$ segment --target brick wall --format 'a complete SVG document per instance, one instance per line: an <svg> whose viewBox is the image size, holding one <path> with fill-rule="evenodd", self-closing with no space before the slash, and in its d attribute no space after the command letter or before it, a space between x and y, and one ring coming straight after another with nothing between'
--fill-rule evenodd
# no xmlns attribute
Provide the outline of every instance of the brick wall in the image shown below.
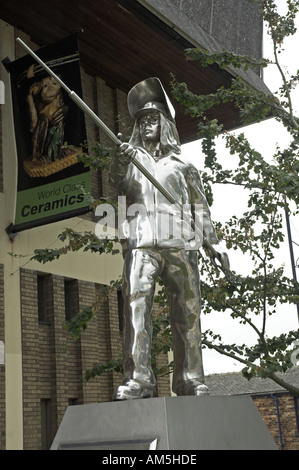
<svg viewBox="0 0 299 470"><path fill-rule="evenodd" d="M157 378L157 396L170 396L171 393L170 388L170 378L168 373L160 375L157 375L156 380ZM159 354L155 359L155 366L159 369L167 366L168 362L168 355L163 354ZM158 304L154 302L153 309L153 316L154 316L159 313L159 308Z"/></svg>
<svg viewBox="0 0 299 470"><path fill-rule="evenodd" d="M39 349L39 339L35 332L36 328L38 311L37 304L34 300L37 296L37 280L32 276L30 272L23 271L21 275L22 319L22 335L23 341L22 345L23 355L23 408L24 430L24 444L28 449L34 443L40 434L40 420L36 421L39 410L39 387L37 387L37 379L39 375L38 365L39 357L36 353Z"/></svg>
<svg viewBox="0 0 299 470"><path fill-rule="evenodd" d="M132 128L132 119L130 118L127 106L127 95L118 89L113 89L106 84L106 82L97 76L96 81L96 104L97 114L106 125L117 135L121 133L124 139L130 135ZM109 184L107 171L103 171L100 175L101 181L101 190L100 195L108 198L117 199L118 194L116 190ZM114 145L108 136L98 128L98 141L103 145L109 147L114 148Z"/></svg>
<svg viewBox="0 0 299 470"><path fill-rule="evenodd" d="M41 400L49 400L50 406L50 440L52 441L60 423L69 404L92 403L111 400L114 386L120 382L121 378L119 374L105 374L87 382L84 377L85 370L92 368L95 364L104 362L119 356L121 352L121 335L119 330L116 292L112 292L107 300L101 303L97 312L79 339L75 341L70 338L64 326L65 320L65 280L62 276L54 275L45 276L48 314L47 321L41 323L38 319L38 293L37 272L22 268L21 273L22 352L23 362L24 441L24 450L40 449L42 432L41 425ZM100 289L96 284L80 280L72 282L72 300L77 312L93 304Z"/></svg>
<svg viewBox="0 0 299 470"><path fill-rule="evenodd" d="M0 192L3 192L3 154L2 137L2 111L3 105L0 104ZM1 80L1 75L0 78Z"/></svg>
<svg viewBox="0 0 299 470"><path fill-rule="evenodd" d="M99 307L96 313L90 322L88 327L83 333L81 337L82 369L83 375L86 370L91 369L94 365L103 361L107 361L110 357L109 345L110 343L110 333L101 322L102 317L110 316L107 305L104 301ZM109 388L109 381L104 375L88 381L83 380L83 389L84 403L93 403L112 400ZM80 281L79 286L80 310L94 303L96 299L96 285L86 282Z"/></svg>
<svg viewBox="0 0 299 470"><path fill-rule="evenodd" d="M97 100L96 79L86 74L83 68L81 68L81 80L83 96L83 99L88 106L97 114L96 98ZM89 116L85 115L87 141L90 148L94 142L98 141L99 136L98 134L98 130L96 126ZM102 179L101 172L96 170L90 170L91 176L91 193L96 199L101 194L102 190L102 186L101 179ZM91 218L94 214L87 214L85 217Z"/></svg>
<svg viewBox="0 0 299 470"><path fill-rule="evenodd" d="M5 365L0 363L0 450L5 450L5 444L6 440L5 431ZM0 264L0 341L4 342L4 272L3 265Z"/></svg>
<svg viewBox="0 0 299 470"><path fill-rule="evenodd" d="M82 373L81 350L80 341L71 341L64 326L65 322L65 292L64 277L53 274L53 300L54 322L55 358L55 378L56 390L57 422L56 427L58 427L64 415L65 411L71 400L78 404L83 403L82 380ZM73 294L77 307L73 310L79 312L78 295L78 284L74 282L74 290Z"/></svg>
<svg viewBox="0 0 299 470"><path fill-rule="evenodd" d="M84 69L81 69L81 77L83 94L83 98L86 103L101 119L115 135L122 133L124 138L129 136L132 128L132 120L129 115L127 107L127 98L126 94L116 89L109 87L100 77L91 77L85 73ZM116 199L118 194L114 188L108 183L108 172L99 170L91 170L91 180L92 194L95 198L102 196ZM114 148L114 144L108 136L92 121L90 117L85 116L87 139L90 148L94 142L100 142L103 146Z"/></svg>
<svg viewBox="0 0 299 470"><path fill-rule="evenodd" d="M24 429L24 449L39 449L41 433L40 404L41 399L50 399L55 396L55 361L53 329L54 329L53 315L48 324L42 324L38 322L37 274L32 271L23 269L20 274L21 276L21 306L22 328L22 356L23 378L23 407ZM48 288L47 293L52 303L52 282L48 282ZM51 422L57 420L51 416Z"/></svg>
<svg viewBox="0 0 299 470"><path fill-rule="evenodd" d="M273 396L265 395L253 396L253 399L271 434L277 445L278 449L289 450L299 450L299 434L295 408L294 397L287 393L276 393L275 396L277 398L278 408L278 414L277 416L276 402ZM278 421L278 416L279 414L281 437L280 435ZM282 447L281 444L281 439L282 441Z"/></svg>

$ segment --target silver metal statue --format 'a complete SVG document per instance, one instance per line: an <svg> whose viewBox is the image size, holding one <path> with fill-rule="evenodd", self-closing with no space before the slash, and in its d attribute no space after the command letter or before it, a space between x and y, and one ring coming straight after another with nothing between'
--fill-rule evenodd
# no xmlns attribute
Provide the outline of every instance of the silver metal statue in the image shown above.
<svg viewBox="0 0 299 470"><path fill-rule="evenodd" d="M170 319L174 337L174 358L173 391L178 395L201 395L209 393L204 383L201 343L200 308L201 301L197 243L191 230L183 230L187 220L194 219L193 209L195 205L202 208L201 225L194 230L202 230L202 236L211 244L218 243L199 173L193 165L184 160L174 119L175 115L174 109L159 79L150 78L135 85L128 94L128 107L135 124L130 141L118 146L111 165L110 180L126 197L127 209L127 218L120 230L122 234L124 264L123 277L124 321L124 383L115 390L114 399L119 400L153 397L155 392L156 380L151 367L151 343L152 329L151 318L156 282L159 275L162 280L168 295L170 307ZM177 201L179 206L170 203L132 162L132 158L139 161Z"/></svg>
<svg viewBox="0 0 299 470"><path fill-rule="evenodd" d="M17 38L17 42L58 82L68 95L118 147L112 163L110 179L126 197L127 209L127 218L119 231L123 246L124 265L123 288L125 325L124 334L124 382L115 392L115 399L127 399L153 397L157 385L151 366L151 314L156 281L159 275L164 281L170 301L170 318L174 336L174 367L173 390L177 395L207 395L208 390L204 383L201 347L200 312L200 283L197 259L198 248L203 245L214 266L222 270L229 282L235 283L234 275L230 270L227 254L218 252L213 246L218 241L198 171L183 158L175 121L174 109L159 79L150 77L133 87L128 96L128 105L131 116L136 120L129 144L123 143L87 105L84 101L59 78L21 39ZM198 207L201 213L198 219Z"/></svg>

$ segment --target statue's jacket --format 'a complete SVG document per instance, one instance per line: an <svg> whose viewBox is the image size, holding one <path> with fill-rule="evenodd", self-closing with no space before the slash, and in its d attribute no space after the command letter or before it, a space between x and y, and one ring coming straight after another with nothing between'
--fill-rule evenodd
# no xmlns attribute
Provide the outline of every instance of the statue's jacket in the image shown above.
<svg viewBox="0 0 299 470"><path fill-rule="evenodd" d="M123 250L151 247L161 248L188 249L196 250L200 248L204 237L211 243L218 243L216 232L211 219L210 212L199 172L191 163L183 161L180 154L175 154L164 156L154 157L142 148L137 148L136 158L176 200L177 204L171 204L138 169L132 162L127 166L117 162L116 156L113 160L110 170L110 181L121 193L126 199L126 213L118 228L119 232L119 237L123 245Z"/></svg>

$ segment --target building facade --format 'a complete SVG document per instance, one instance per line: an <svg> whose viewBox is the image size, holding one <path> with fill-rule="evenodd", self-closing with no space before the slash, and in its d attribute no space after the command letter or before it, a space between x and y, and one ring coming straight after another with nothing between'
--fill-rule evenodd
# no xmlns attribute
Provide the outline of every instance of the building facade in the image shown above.
<svg viewBox="0 0 299 470"><path fill-rule="evenodd" d="M30 259L35 249L62 247L57 237L67 226L79 232L94 232L96 220L92 213L10 234L6 230L14 221L16 206L17 170L17 155L9 72L5 66L5 59L12 61L27 54L15 40L20 36L34 51L80 30L79 45L83 99L116 135L119 131L127 136L129 119L126 100L128 90L139 81L150 76L159 76L168 91L169 73L175 73L180 81L192 82L195 91L208 92L222 84L229 84L236 71L223 71L216 68L203 68L185 62L184 51L185 47L201 45L211 50L232 46L228 41L227 26L234 19L234 31L238 31L237 52L241 52L250 45L252 54L259 57L261 53L262 23L255 7L249 7L246 0L239 0L239 9L232 9L232 1L225 15L221 15L221 1L187 2L194 13L192 17L184 2L176 1L176 9L170 9L172 2L136 1L91 1L43 2L18 0L1 4L0 31L0 50L1 60L0 79L5 91L5 100L0 106L0 411L0 449L48 449L58 428L67 406L111 400L113 390L122 377L112 371L87 382L83 376L95 364L117 359L122 349L121 310L118 290L112 289L100 305L89 326L78 340L71 341L64 326L65 322L75 313L94 303L103 288L122 275L122 255L97 255L82 252L70 253L51 263L41 264ZM116 197L105 172L91 170L91 192L94 197ZM196 127L181 109L177 108L177 121L182 143L196 139ZM214 112L222 117L228 130L241 124L237 110L228 105ZM105 145L111 144L90 119L86 118L87 143L99 141ZM249 71L242 77L258 89L265 89L258 72ZM158 378L158 395L163 396L171 394L169 376ZM168 359L164 356L158 359L162 364ZM246 15L251 21L243 22ZM243 41L244 37L255 40Z"/></svg>

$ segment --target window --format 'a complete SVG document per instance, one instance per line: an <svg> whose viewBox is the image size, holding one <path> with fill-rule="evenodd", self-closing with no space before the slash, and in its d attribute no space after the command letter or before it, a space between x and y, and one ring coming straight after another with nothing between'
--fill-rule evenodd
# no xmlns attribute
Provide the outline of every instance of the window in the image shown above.
<svg viewBox="0 0 299 470"><path fill-rule="evenodd" d="M68 405L71 406L75 406L79 404L79 400L76 398L69 398L68 401Z"/></svg>
<svg viewBox="0 0 299 470"><path fill-rule="evenodd" d="M295 411L296 417L297 429L299 432L299 397L294 397Z"/></svg>
<svg viewBox="0 0 299 470"><path fill-rule="evenodd" d="M41 399L41 403L40 401L41 407L41 450L49 450L51 445L51 429L50 408L50 399Z"/></svg>
<svg viewBox="0 0 299 470"><path fill-rule="evenodd" d="M38 302L38 321L41 323L51 323L52 303L51 275L38 275L37 278Z"/></svg>
<svg viewBox="0 0 299 470"><path fill-rule="evenodd" d="M78 312L79 308L78 303L78 285L76 280L65 280L64 283L65 306L65 319L66 321L70 321Z"/></svg>
<svg viewBox="0 0 299 470"><path fill-rule="evenodd" d="M1 99L1 95L0 98L0 192L3 192L3 162L2 143L2 131L3 127L2 122L2 112Z"/></svg>
<svg viewBox="0 0 299 470"><path fill-rule="evenodd" d="M0 340L0 365L5 364L5 351L4 342Z"/></svg>
<svg viewBox="0 0 299 470"><path fill-rule="evenodd" d="M124 303L122 293L119 289L117 292L118 302L118 312L119 326L119 330L122 334L123 331L124 325L124 313L123 315Z"/></svg>

